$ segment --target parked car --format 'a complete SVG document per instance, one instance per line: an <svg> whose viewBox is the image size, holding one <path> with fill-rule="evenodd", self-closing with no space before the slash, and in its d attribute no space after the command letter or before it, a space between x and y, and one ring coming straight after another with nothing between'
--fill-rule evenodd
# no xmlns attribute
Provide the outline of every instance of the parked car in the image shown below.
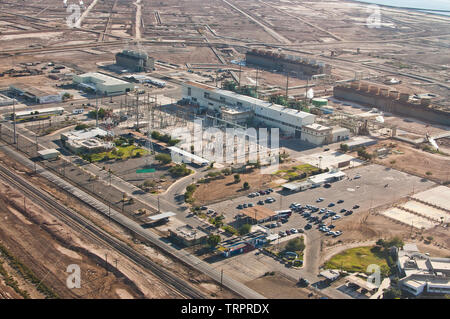
<svg viewBox="0 0 450 319"><path fill-rule="evenodd" d="M330 188L331 186L331 184L327 183L325 185L324 183L324 188Z"/></svg>
<svg viewBox="0 0 450 319"><path fill-rule="evenodd" d="M345 213L347 210L343 208L343 209L340 210L340 213Z"/></svg>
<svg viewBox="0 0 450 319"><path fill-rule="evenodd" d="M280 231L279 234L282 238L283 237L287 236L286 232L282 231Z"/></svg>
<svg viewBox="0 0 450 319"><path fill-rule="evenodd" d="M337 216L333 216L332 219L335 220L339 219L342 217L339 215L335 215Z"/></svg>
<svg viewBox="0 0 450 319"><path fill-rule="evenodd" d="M301 278L300 277L298 284L301 287L305 287L309 286L309 281L307 279Z"/></svg>
<svg viewBox="0 0 450 319"><path fill-rule="evenodd" d="M307 230L312 228L312 225L310 224L306 224L304 228Z"/></svg>
<svg viewBox="0 0 450 319"><path fill-rule="evenodd" d="M328 207L332 207L336 205L334 203L330 203L328 206Z"/></svg>
<svg viewBox="0 0 450 319"><path fill-rule="evenodd" d="M316 201L316 202L320 202L324 201L324 198L318 198Z"/></svg>
<svg viewBox="0 0 450 319"><path fill-rule="evenodd" d="M350 215L354 212L350 210L346 212L345 215L346 216Z"/></svg>
<svg viewBox="0 0 450 319"><path fill-rule="evenodd" d="M341 199L336 202L339 204L344 202L345 201Z"/></svg>
<svg viewBox="0 0 450 319"><path fill-rule="evenodd" d="M264 205L265 204L263 200L260 200L260 202L259 200L257 204L260 205Z"/></svg>
<svg viewBox="0 0 450 319"><path fill-rule="evenodd" d="M203 210L207 210L208 208L205 206L203 206L199 209Z"/></svg>
<svg viewBox="0 0 450 319"><path fill-rule="evenodd" d="M327 226L329 229L331 229L335 228L335 225L331 225Z"/></svg>
<svg viewBox="0 0 450 319"><path fill-rule="evenodd" d="M358 175L355 175L354 179L358 179L361 178L361 175L357 174Z"/></svg>
<svg viewBox="0 0 450 319"><path fill-rule="evenodd" d="M244 203L243 206L245 208L249 207L248 206L248 204Z"/></svg>
<svg viewBox="0 0 450 319"><path fill-rule="evenodd" d="M354 204L353 209L357 209L361 206L358 205L355 205Z"/></svg>
<svg viewBox="0 0 450 319"><path fill-rule="evenodd" d="M237 209L243 209L243 205L241 204L240 203L237 207Z"/></svg>

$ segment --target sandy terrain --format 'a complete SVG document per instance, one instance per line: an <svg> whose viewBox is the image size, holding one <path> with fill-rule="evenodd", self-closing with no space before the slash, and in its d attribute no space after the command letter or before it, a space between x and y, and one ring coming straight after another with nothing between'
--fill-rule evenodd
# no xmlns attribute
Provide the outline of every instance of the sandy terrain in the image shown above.
<svg viewBox="0 0 450 319"><path fill-rule="evenodd" d="M402 152L404 154L398 154L392 153L387 158L381 159L375 159L376 162L385 166L390 167L407 172L411 174L419 176L440 182L446 182L450 181L450 157L437 154L433 154L413 148L410 144L398 141L390 141L383 144L387 145L392 142L396 144L395 150ZM382 143L367 149L370 152L382 147L383 143ZM431 171L431 175L426 173Z"/></svg>
<svg viewBox="0 0 450 319"><path fill-rule="evenodd" d="M277 273L273 276L264 276L251 281L247 284L250 288L254 289L262 294L266 297L270 299L306 299L310 298L317 299L317 295L313 294L313 296L309 297L310 292L306 289L297 287L295 282Z"/></svg>

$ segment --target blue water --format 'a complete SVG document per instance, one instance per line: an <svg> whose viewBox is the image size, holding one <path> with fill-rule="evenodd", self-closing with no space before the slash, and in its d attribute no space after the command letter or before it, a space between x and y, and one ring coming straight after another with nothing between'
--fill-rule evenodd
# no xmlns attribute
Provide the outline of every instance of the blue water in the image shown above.
<svg viewBox="0 0 450 319"><path fill-rule="evenodd" d="M399 7L413 8L418 9L432 13L441 14L450 16L450 4L450 0L359 0L357 1L365 2L373 4L385 5ZM449 12L440 12L426 11L428 10L440 10L449 11Z"/></svg>

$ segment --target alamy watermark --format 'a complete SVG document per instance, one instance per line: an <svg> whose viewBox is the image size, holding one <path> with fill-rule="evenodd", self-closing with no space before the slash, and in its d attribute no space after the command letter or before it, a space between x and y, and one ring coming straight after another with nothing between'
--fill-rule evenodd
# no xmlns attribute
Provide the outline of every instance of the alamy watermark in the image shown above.
<svg viewBox="0 0 450 319"><path fill-rule="evenodd" d="M381 284L381 270L379 265L375 264L369 264L366 270L367 273L371 273L372 274L368 276L367 281L368 283L372 284L378 288Z"/></svg>
<svg viewBox="0 0 450 319"><path fill-rule="evenodd" d="M70 15L66 17L66 24L71 28L78 27L80 26L79 22L80 22L82 8L84 8L84 2L81 0L79 2L79 4L68 4L68 0L63 0L64 6L65 8L66 6L66 12L71 14Z"/></svg>
<svg viewBox="0 0 450 319"><path fill-rule="evenodd" d="M262 174L269 173L279 168L279 128L261 128L257 129L252 127L246 129L240 128L226 128L224 131L216 127L203 128L203 120L195 120L193 133L186 127L178 128L172 131L172 135L182 140L177 146L181 148L183 145L188 148L187 152L212 162L223 164L257 164L261 169ZM192 163L192 157L183 156L180 152L172 150L171 155L174 162Z"/></svg>
<svg viewBox="0 0 450 319"><path fill-rule="evenodd" d="M366 12L370 14L368 18L366 20L366 24L368 28L380 28L381 26L381 10L380 6L376 5L371 5L367 7Z"/></svg>
<svg viewBox="0 0 450 319"><path fill-rule="evenodd" d="M70 274L67 276L66 283L67 288L72 289L77 288L77 289L81 288L81 270L79 265L75 264L71 264L67 266L66 272Z"/></svg>

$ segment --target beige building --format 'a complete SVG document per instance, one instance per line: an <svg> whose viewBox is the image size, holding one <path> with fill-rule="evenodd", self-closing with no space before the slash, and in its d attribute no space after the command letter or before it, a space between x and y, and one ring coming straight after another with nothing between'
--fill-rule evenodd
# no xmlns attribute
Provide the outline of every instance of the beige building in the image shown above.
<svg viewBox="0 0 450 319"><path fill-rule="evenodd" d="M321 145L343 141L349 139L350 132L347 128L335 127L330 127L315 123L306 125L302 128L301 140L308 142L315 145Z"/></svg>
<svg viewBox="0 0 450 319"><path fill-rule="evenodd" d="M249 119L251 119L253 115L253 111L246 109L233 108L221 107L221 116L223 120L241 125L246 123Z"/></svg>
<svg viewBox="0 0 450 319"><path fill-rule="evenodd" d="M321 145L331 143L332 139L331 138L332 128L322 125L315 123L303 126L302 129L301 140L316 145Z"/></svg>

